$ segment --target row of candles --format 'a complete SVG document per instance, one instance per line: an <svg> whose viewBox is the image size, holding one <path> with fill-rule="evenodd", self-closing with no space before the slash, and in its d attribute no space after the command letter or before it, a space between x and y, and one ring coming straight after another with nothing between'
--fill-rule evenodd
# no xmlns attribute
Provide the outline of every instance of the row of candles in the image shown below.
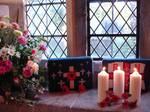
<svg viewBox="0 0 150 112"><path fill-rule="evenodd" d="M141 103L140 102L141 92L141 88L142 78L140 74L138 72L136 68L134 68L134 72L131 74L130 75L129 94L131 94L131 97L129 97L129 101L133 102L137 101L137 104ZM109 74L104 70L107 68L103 67L103 69L98 75L98 101L99 103L103 101L106 97L106 91L110 90L109 89ZM124 92L125 78L125 72L118 67L118 69L113 72L113 93L118 96L121 97L121 96Z"/></svg>

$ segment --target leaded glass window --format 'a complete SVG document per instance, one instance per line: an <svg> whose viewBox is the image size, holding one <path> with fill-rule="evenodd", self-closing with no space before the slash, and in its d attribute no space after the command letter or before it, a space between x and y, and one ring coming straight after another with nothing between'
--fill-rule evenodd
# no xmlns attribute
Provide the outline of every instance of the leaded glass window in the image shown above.
<svg viewBox="0 0 150 112"><path fill-rule="evenodd" d="M66 57L67 55L67 39L66 20L66 0L26 0L26 12L27 24L30 36L34 38L33 39L37 38L40 36L42 36L47 41L46 46L47 44L47 49L45 53L43 53L42 57L43 59L52 58L59 58Z"/></svg>
<svg viewBox="0 0 150 112"><path fill-rule="evenodd" d="M103 58L136 58L138 55L138 5L138 1L134 0L90 0L89 5L89 55L96 58L102 57Z"/></svg>

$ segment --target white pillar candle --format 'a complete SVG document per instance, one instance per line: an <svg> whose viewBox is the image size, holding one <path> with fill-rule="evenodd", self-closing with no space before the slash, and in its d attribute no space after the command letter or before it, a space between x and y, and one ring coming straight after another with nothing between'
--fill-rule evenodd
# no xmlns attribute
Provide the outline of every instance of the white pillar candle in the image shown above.
<svg viewBox="0 0 150 112"><path fill-rule="evenodd" d="M124 71L119 68L121 67L118 67L118 69L114 71L113 76L113 90L114 94L120 97L121 97L124 92L124 85L125 79L125 75Z"/></svg>
<svg viewBox="0 0 150 112"><path fill-rule="evenodd" d="M130 83L129 92L131 95L131 97L129 97L129 102L133 102L137 101L137 104L140 104L141 96L141 88L142 78L140 74L138 72L136 68L134 68L134 72L130 75Z"/></svg>
<svg viewBox="0 0 150 112"><path fill-rule="evenodd" d="M106 92L108 91L109 87L109 75L110 74L106 73L105 68L104 66L103 69L98 75L98 103L102 102L106 97Z"/></svg>

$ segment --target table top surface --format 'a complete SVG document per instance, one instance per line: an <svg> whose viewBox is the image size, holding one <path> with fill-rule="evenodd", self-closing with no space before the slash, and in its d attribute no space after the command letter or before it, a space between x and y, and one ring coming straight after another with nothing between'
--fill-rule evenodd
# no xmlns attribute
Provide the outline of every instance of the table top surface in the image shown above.
<svg viewBox="0 0 150 112"><path fill-rule="evenodd" d="M141 99L141 103L138 107L130 109L123 109L121 105L121 104L111 106L103 108L98 105L97 98L97 90L89 90L83 93L72 93L68 94L56 93L48 93L41 96L40 99L39 103L33 106L26 105L10 104L1 104L0 107L1 112L28 112L32 110L34 112L72 112L119 112L117 111L126 112L150 112L150 92L149 92L142 94Z"/></svg>
<svg viewBox="0 0 150 112"><path fill-rule="evenodd" d="M90 112L96 111L94 112L107 111L113 112L120 111L124 111L141 112L150 112L150 93L143 93L141 97L141 104L135 108L129 109L123 109L121 104L110 106L103 108L98 105L97 98L97 90L89 90L89 91L82 93L77 93L65 94L55 93L51 93L45 96L43 96L40 102L41 104L52 105L58 107L69 107L71 109L89 110L93 110Z"/></svg>

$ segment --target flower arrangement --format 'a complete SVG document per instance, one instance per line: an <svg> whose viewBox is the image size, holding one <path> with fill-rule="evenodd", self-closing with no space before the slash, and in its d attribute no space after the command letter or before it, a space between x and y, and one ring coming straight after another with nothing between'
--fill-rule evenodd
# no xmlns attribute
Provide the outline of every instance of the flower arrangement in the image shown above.
<svg viewBox="0 0 150 112"><path fill-rule="evenodd" d="M39 88L41 88L39 80L40 75L38 73L40 68L39 67L38 63L40 62L42 53L43 52L47 49L46 48L43 42L45 41L42 37L34 38L30 38L32 37L28 36L28 30L21 30L20 26L16 23L12 22L13 23L8 23L4 21L0 21L0 96L8 96L13 95L13 92L16 91L24 94L25 92L29 91L29 93L34 90L35 91L40 91ZM5 93L9 93L9 95L7 94Z"/></svg>
<svg viewBox="0 0 150 112"><path fill-rule="evenodd" d="M137 101L133 102L132 102L128 100L131 95L127 93L123 93L121 97L120 97L116 95L111 91L106 91L107 96L106 97L103 101L99 103L100 107L112 106L113 105L117 104L121 102L123 108L133 108L137 106L136 103L137 105Z"/></svg>

